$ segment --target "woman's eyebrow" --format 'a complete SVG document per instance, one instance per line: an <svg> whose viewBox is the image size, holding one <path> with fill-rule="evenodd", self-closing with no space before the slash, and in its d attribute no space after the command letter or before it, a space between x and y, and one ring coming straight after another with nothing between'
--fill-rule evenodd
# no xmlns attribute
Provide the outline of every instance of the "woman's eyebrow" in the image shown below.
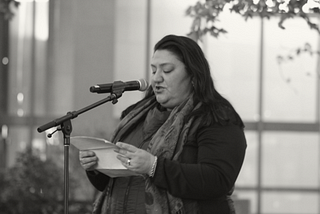
<svg viewBox="0 0 320 214"><path fill-rule="evenodd" d="M166 63L160 63L159 65L160 67L168 65L173 65L175 64L168 62L164 62ZM152 67L156 67L156 65L151 63L151 65Z"/></svg>

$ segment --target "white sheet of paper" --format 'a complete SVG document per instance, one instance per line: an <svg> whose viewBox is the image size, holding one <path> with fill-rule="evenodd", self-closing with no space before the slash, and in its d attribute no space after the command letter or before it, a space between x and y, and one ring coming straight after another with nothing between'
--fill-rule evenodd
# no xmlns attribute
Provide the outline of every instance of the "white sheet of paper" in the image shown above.
<svg viewBox="0 0 320 214"><path fill-rule="evenodd" d="M114 144L104 139L100 138L85 136L75 136L70 138L71 144L80 150L90 150L94 152L98 158L98 162L95 168L99 171L111 177L121 177L137 175L135 172L131 171L124 167L120 161L116 158L117 154L114 150L118 147Z"/></svg>

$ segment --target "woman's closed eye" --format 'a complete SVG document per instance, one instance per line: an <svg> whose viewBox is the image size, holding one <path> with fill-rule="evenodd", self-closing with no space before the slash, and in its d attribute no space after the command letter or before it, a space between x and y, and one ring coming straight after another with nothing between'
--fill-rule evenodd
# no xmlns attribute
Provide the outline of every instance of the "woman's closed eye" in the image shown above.
<svg viewBox="0 0 320 214"><path fill-rule="evenodd" d="M174 69L169 69L167 70L163 70L164 73L169 73Z"/></svg>
<svg viewBox="0 0 320 214"><path fill-rule="evenodd" d="M165 73L169 73L173 71L173 69L168 69L166 70L162 70L164 74ZM157 70L152 70L152 73L153 75L156 74Z"/></svg>

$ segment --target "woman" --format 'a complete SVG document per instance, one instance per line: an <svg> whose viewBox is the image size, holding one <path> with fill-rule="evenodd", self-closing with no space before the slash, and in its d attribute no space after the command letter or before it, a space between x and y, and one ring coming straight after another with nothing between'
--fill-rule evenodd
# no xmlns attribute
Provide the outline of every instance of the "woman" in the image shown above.
<svg viewBox="0 0 320 214"><path fill-rule="evenodd" d="M245 156L246 142L243 130L243 122L230 103L215 90L208 63L200 47L192 40L186 37L171 35L167 35L154 46L154 53L151 61L152 75L151 85L148 89L145 98L130 107L123 112L121 120L111 140L121 148L116 151L119 159L125 167L141 176L120 177L112 178L93 170L97 162L97 158L92 151L80 152L80 161L94 187L103 192L94 204L94 213L104 214L111 213L193 213L227 214L235 213L230 197Z"/></svg>

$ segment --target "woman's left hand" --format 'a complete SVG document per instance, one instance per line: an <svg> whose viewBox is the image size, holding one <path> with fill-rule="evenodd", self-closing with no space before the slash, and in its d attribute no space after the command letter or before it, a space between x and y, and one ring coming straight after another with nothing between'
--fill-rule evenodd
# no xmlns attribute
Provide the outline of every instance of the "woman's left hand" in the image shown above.
<svg viewBox="0 0 320 214"><path fill-rule="evenodd" d="M114 151L118 153L117 157L122 163L128 169L138 173L145 174L149 174L151 170L153 164L155 160L155 156L150 153L146 151L129 144L121 142L117 142L116 145L121 148Z"/></svg>

